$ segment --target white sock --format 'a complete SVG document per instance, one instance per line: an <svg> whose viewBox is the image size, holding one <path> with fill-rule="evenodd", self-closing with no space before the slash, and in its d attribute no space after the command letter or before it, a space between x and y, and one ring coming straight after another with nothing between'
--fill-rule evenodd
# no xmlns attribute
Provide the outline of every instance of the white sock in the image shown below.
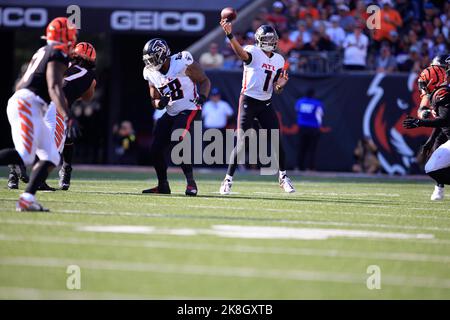
<svg viewBox="0 0 450 320"><path fill-rule="evenodd" d="M226 173L225 180L229 180L231 183L233 179L233 177L227 174Z"/></svg>
<svg viewBox="0 0 450 320"><path fill-rule="evenodd" d="M35 200L35 196L29 193L24 192L21 196L21 198L22 198L27 201L32 202L36 201Z"/></svg>
<svg viewBox="0 0 450 320"><path fill-rule="evenodd" d="M286 171L279 171L279 178L282 179L285 175L286 177Z"/></svg>

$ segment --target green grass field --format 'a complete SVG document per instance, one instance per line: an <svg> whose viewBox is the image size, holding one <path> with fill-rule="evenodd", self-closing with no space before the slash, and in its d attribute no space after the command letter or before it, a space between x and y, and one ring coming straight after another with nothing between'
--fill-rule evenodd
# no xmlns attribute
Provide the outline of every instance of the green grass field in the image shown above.
<svg viewBox="0 0 450 320"><path fill-rule="evenodd" d="M194 199L184 196L184 182L180 174L172 174L170 178L173 195L167 196L142 195L140 190L154 185L155 180L149 181L150 174L135 173L75 172L70 192L39 193L39 200L53 211L49 213L17 213L13 211L19 192L6 189L6 170L1 170L0 178L0 298L89 299L133 298L156 299L186 298L191 299L450 299L450 215L449 200L439 203L428 201L433 185L431 181L293 177L297 193L285 194L279 189L276 178L237 174L231 197L223 197L218 194L222 174L197 174L200 195ZM78 265L81 271L81 290L68 290L66 286L68 265ZM366 282L369 276L366 269L371 265L379 266L381 273L381 289L368 290ZM56 186L56 176L48 181Z"/></svg>

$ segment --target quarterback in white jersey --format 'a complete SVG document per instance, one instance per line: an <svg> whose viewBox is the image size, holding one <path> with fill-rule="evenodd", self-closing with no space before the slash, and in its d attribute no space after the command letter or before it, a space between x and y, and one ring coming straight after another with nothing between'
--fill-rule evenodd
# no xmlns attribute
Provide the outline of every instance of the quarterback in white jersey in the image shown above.
<svg viewBox="0 0 450 320"><path fill-rule="evenodd" d="M274 28L269 25L262 25L256 30L255 37L256 45L249 45L243 48L233 36L231 23L224 18L220 23L230 41L231 46L236 55L244 62L244 69L241 95L239 101L239 109L237 122L237 143L231 155L228 170L220 188L220 194L225 195L230 194L233 180L233 176L237 167L238 157L245 149L245 132L253 127L254 119L257 119L262 129L273 130L280 132L279 120L271 102L272 92L281 93L288 80L288 74L284 67L285 63L285 59L279 54L275 52L278 42L278 36ZM290 193L295 192L290 179L286 174L285 165L285 152L280 138L278 141L278 151L279 181L280 186L285 192ZM273 151L277 148L271 148Z"/></svg>
<svg viewBox="0 0 450 320"><path fill-rule="evenodd" d="M146 43L143 50L143 60L145 64L143 72L144 79L148 81L152 105L159 110L166 109L166 113L158 120L155 130L155 135L151 149L152 163L157 174L158 183L156 187L144 190L143 193L158 193L167 194L171 193L167 177L167 166L165 156L167 150L174 145L171 140L172 132L182 128L181 141L188 132L192 135L192 121L201 121L200 113L201 107L206 100L210 90L210 81L189 52L184 51L174 55L170 55L170 49L165 40L156 37ZM187 163L182 163L181 167L186 178L187 184L185 194L189 196L196 196L198 192L197 186L193 177L192 160Z"/></svg>
<svg viewBox="0 0 450 320"><path fill-rule="evenodd" d="M274 81L275 78L279 78L285 64L285 59L280 54L273 52L272 56L268 57L260 47L253 45L248 45L243 49L247 52L251 54L251 61L248 63L244 63L244 69L242 85L242 94L258 100L265 101L271 99L273 91Z"/></svg>

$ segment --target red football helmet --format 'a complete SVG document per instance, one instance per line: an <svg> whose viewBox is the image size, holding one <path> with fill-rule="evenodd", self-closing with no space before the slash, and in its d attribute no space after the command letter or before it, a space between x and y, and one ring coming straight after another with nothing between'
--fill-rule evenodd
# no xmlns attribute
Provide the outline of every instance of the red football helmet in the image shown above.
<svg viewBox="0 0 450 320"><path fill-rule="evenodd" d="M426 94L430 94L438 87L442 85L446 82L446 72L445 68L435 65L431 65L422 71L419 77L418 82L418 86L421 91Z"/></svg>
<svg viewBox="0 0 450 320"><path fill-rule="evenodd" d="M48 41L55 41L57 48L62 50L66 53L70 53L73 49L76 43L77 37L77 31L74 25L70 24L66 17L57 17L51 21L48 25L46 30L46 34L44 38Z"/></svg>
<svg viewBox="0 0 450 320"><path fill-rule="evenodd" d="M96 51L93 45L87 42L81 42L76 45L74 50L73 53L73 57L75 58L79 58L88 62L92 64L95 64L96 60Z"/></svg>

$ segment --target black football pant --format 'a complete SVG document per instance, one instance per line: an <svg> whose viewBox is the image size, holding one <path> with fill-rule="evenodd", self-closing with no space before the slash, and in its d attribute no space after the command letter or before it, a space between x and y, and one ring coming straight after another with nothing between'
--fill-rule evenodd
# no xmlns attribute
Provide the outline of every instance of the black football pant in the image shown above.
<svg viewBox="0 0 450 320"><path fill-rule="evenodd" d="M300 170L315 170L315 157L316 151L320 136L320 128L304 127L300 127L298 135L299 140L298 157L298 166Z"/></svg>
<svg viewBox="0 0 450 320"><path fill-rule="evenodd" d="M241 129L245 132L249 129L253 128L254 120L255 118L259 123L261 128L269 130L274 129L280 130L279 120L277 115L270 100L264 101L258 100L244 95L240 95L237 124L237 130ZM233 176L238 165L237 160L245 150L245 135L238 135L236 145L231 154L227 174ZM277 156L278 160L279 170L284 172L285 168L285 154L281 139L281 131L279 131L279 139L278 144L279 148ZM270 140L270 130L267 135Z"/></svg>
<svg viewBox="0 0 450 320"><path fill-rule="evenodd" d="M167 168L166 155L168 150L178 143L178 141L171 141L172 132L177 129L184 129L183 134L187 134L189 132L191 135L191 142L194 142L193 133L193 129L194 121L201 121L201 110L185 110L174 116L169 115L167 112L157 121L154 133L154 139L151 148L151 160L156 172L159 184L167 181ZM193 170L192 168L193 156L191 156L190 163L181 163L181 167L188 183L193 182Z"/></svg>
<svg viewBox="0 0 450 320"><path fill-rule="evenodd" d="M428 173L429 176L435 180L438 185L442 186L446 185L450 185L450 167L446 168L445 168L434 171Z"/></svg>

